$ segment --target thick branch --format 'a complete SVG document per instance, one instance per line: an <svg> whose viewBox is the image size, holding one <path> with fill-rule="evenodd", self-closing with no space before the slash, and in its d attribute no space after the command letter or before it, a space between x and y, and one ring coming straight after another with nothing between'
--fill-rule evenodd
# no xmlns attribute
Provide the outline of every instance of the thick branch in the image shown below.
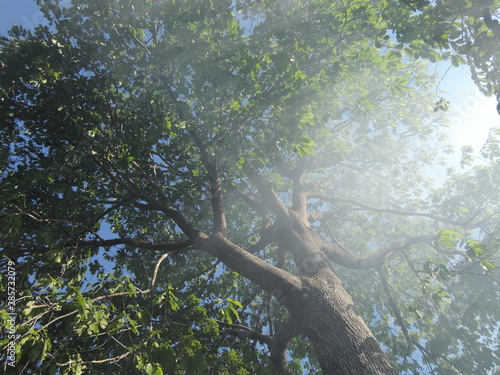
<svg viewBox="0 0 500 375"><path fill-rule="evenodd" d="M160 211L167 215L171 219L172 219L187 237L191 239L200 238L198 237L203 236L203 232L199 229L194 226L191 221L184 216L180 211L167 203L161 202L154 199L149 196L143 192L139 190L137 194L141 200L147 201L147 206L142 205L142 209L148 207L148 208ZM140 207L140 204L136 204L137 207Z"/></svg>
<svg viewBox="0 0 500 375"><path fill-rule="evenodd" d="M193 243L190 241L179 243L157 243L129 238L117 238L115 239L104 240L88 241L72 241L66 244L67 246L76 247L107 247L119 245L131 245L141 249L154 250L169 252L182 252L188 250L192 247Z"/></svg>
<svg viewBox="0 0 500 375"><path fill-rule="evenodd" d="M220 234L224 236L227 234L227 226L223 203L223 191L220 178L217 171L216 162L209 150L207 145L203 144L197 133L194 131L189 131L189 134L192 138L200 151L202 162L208 173L212 198L211 200L214 218L214 233ZM171 100L175 106L178 117L181 122L188 122L188 117L183 104L179 99L173 90L171 85L164 76L159 76L166 89Z"/></svg>
<svg viewBox="0 0 500 375"><path fill-rule="evenodd" d="M292 318L288 318L288 319L277 324L276 332L272 339L271 343L269 347L271 353L270 360L274 368L276 375L294 375L294 374L288 365L286 350L291 340L295 337L302 333L296 321Z"/></svg>
<svg viewBox="0 0 500 375"><path fill-rule="evenodd" d="M372 257L368 258L359 258L355 256L350 253L345 253L340 251L335 247L324 244L321 248L329 260L337 264L347 268L360 270L364 270L378 267L384 264L385 260L394 253L391 251L387 251Z"/></svg>
<svg viewBox="0 0 500 375"><path fill-rule="evenodd" d="M246 338L256 340L263 344L269 345L273 338L269 335L261 333L246 326L239 324L231 324L218 320L215 321L220 325L227 327L223 332L242 338Z"/></svg>
<svg viewBox="0 0 500 375"><path fill-rule="evenodd" d="M358 207L363 210L365 210L383 213L389 213L398 215L411 216L418 216L425 217L436 220L444 222L449 222L449 220L442 218L438 217L431 213L409 212L398 210L392 209L380 208L368 205L351 199L345 198L333 197L322 194L314 193L308 194L308 198L318 199L332 203L347 203Z"/></svg>
<svg viewBox="0 0 500 375"><path fill-rule="evenodd" d="M63 245L67 248L89 248L110 247L120 245L131 245L141 249L162 251L172 253L180 253L191 249L193 245L193 242L189 241L178 243L158 243L128 238L114 238L116 239L81 241L68 241ZM44 254L50 251L49 247L30 248L10 247L3 247L7 250L29 254Z"/></svg>
<svg viewBox="0 0 500 375"><path fill-rule="evenodd" d="M307 220L307 194L305 190L304 180L306 173L305 169L301 168L292 178L293 186L293 191L292 195L293 203L292 209L298 213L301 218L305 221ZM303 166L300 164L299 168Z"/></svg>
<svg viewBox="0 0 500 375"><path fill-rule="evenodd" d="M201 154L201 159L204 166L208 173L211 193L211 201L214 219L214 233L220 234L226 237L227 231L227 226L223 201L223 190L220 178L218 174L216 160L211 154L209 148L205 145L194 131L190 131L189 133L193 139Z"/></svg>
<svg viewBox="0 0 500 375"><path fill-rule="evenodd" d="M221 236L216 235L204 240L198 241L197 248L207 252L215 256L225 264L232 270L247 278L259 286L268 293L291 296L296 295L302 288L300 278L276 267L253 255ZM282 304L287 305L287 301L285 299Z"/></svg>
<svg viewBox="0 0 500 375"><path fill-rule="evenodd" d="M261 235L258 241L247 249L247 251L253 254L255 254L259 252L265 248L268 245L274 241L276 228L274 226L270 226L261 230L260 235Z"/></svg>
<svg viewBox="0 0 500 375"><path fill-rule="evenodd" d="M257 170L250 162L249 160L246 160L244 164L244 168L248 176L257 189L263 198L265 202L279 219L283 220L287 220L289 216L288 210L281 200Z"/></svg>
<svg viewBox="0 0 500 375"><path fill-rule="evenodd" d="M94 159L97 163L101 165L110 178L129 192L131 196L134 196L148 203L147 207L153 209L161 211L174 221L188 238L192 239L196 238L203 237L203 232L197 228L178 210L171 206L169 198L164 193L160 186L159 186L136 164L135 165L144 179L145 177L148 182L159 195L160 200L155 199L145 193L137 183L127 174L117 169L112 162L106 159L101 160L97 158L89 152L88 155ZM114 173L115 173L122 178L117 178ZM104 165L106 161L108 165Z"/></svg>
<svg viewBox="0 0 500 375"><path fill-rule="evenodd" d="M435 237L427 235L417 236L392 246L388 250L369 258L359 258L344 247L335 239L328 225L325 223L324 228L331 240L337 244L343 251L340 250L336 247L324 243L321 248L330 261L347 268L362 270L370 269L379 267L384 264L386 260L395 253L417 243L427 242L433 239Z"/></svg>

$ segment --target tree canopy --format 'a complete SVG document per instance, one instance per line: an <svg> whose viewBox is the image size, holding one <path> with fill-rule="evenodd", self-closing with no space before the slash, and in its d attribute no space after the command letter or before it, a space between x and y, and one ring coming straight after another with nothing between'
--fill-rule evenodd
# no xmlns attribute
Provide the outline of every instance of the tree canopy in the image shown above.
<svg viewBox="0 0 500 375"><path fill-rule="evenodd" d="M498 0L442 0L306 0L79 0L65 6L58 0L37 1L50 24L27 30L15 25L0 41L0 208L1 288L2 298L0 346L7 349L15 333L15 356L4 350L0 354L6 372L33 374L396 374L498 374L500 370L498 347L499 307L500 129L493 129L480 153L481 163L475 162L470 148L464 147L460 169L447 168L443 183L437 183L424 172L433 166L445 167L446 101L440 97L427 62L443 61L453 66L467 64L478 87L486 94L500 95Z"/></svg>

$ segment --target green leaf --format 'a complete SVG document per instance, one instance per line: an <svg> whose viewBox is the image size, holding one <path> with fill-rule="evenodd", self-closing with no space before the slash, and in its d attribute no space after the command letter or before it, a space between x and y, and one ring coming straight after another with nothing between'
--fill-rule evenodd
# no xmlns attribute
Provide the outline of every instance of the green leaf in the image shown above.
<svg viewBox="0 0 500 375"><path fill-rule="evenodd" d="M240 155L236 165L238 169L242 169L245 162L245 158L244 157Z"/></svg>
<svg viewBox="0 0 500 375"><path fill-rule="evenodd" d="M169 286L168 297L168 301L169 305L172 310L177 311L179 308L178 299L174 294L171 289L173 289L173 288Z"/></svg>
<svg viewBox="0 0 500 375"><path fill-rule="evenodd" d="M227 298L227 301L236 306L239 308L243 308L242 304L238 301L234 300L230 298Z"/></svg>
<svg viewBox="0 0 500 375"><path fill-rule="evenodd" d="M480 262L482 268L488 273L493 273L496 267L496 265L491 261L487 259L482 259Z"/></svg>
<svg viewBox="0 0 500 375"><path fill-rule="evenodd" d="M146 372L146 374L151 375L163 375L163 372L160 365L155 363L155 364L148 363L145 368Z"/></svg>
<svg viewBox="0 0 500 375"><path fill-rule="evenodd" d="M127 285L127 291L129 296L131 297L135 297L136 295L136 288L133 284L132 282L128 282Z"/></svg>

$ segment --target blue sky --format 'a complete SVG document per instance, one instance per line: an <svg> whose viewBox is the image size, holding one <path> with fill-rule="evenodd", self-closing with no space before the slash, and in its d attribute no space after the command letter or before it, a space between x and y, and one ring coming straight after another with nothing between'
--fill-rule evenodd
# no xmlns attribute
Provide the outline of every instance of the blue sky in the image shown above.
<svg viewBox="0 0 500 375"><path fill-rule="evenodd" d="M34 0L1 0L2 12L0 12L0 35L6 35L6 32L12 25L17 24L31 29L35 25L40 23L43 19L42 14L39 9Z"/></svg>

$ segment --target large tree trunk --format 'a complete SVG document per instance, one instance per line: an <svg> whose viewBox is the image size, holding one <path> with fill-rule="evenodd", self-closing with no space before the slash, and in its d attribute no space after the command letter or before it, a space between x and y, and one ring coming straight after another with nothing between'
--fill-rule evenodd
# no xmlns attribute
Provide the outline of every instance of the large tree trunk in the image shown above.
<svg viewBox="0 0 500 375"><path fill-rule="evenodd" d="M301 253L305 254L298 263L303 273L312 275L296 276L275 267L247 252L221 236L213 236L200 246L223 261L228 267L251 280L276 297L289 311L293 319L300 325L301 329L313 344L324 375L341 375L396 374L379 344L363 320L358 314L352 300L341 284L339 279L330 268L324 255L319 252L317 239L311 228L304 228L309 233L299 233L295 231L281 234L282 239L289 243L293 254Z"/></svg>
<svg viewBox="0 0 500 375"><path fill-rule="evenodd" d="M302 277L305 294L304 302L289 307L291 313L294 318L302 323L306 335L312 343L316 351L318 359L325 375L396 374L374 336L357 312L353 302L333 272L325 269L319 277L310 278Z"/></svg>
<svg viewBox="0 0 500 375"><path fill-rule="evenodd" d="M359 315L351 298L332 269L331 264L322 250L324 243L318 235L308 224L306 219L290 210L290 220L289 225L280 231L279 242L281 246L292 254L301 274L302 290L302 297L295 303L284 303L296 321L302 322L304 332L314 346L321 366L325 375L396 374L379 344L363 320Z"/></svg>

